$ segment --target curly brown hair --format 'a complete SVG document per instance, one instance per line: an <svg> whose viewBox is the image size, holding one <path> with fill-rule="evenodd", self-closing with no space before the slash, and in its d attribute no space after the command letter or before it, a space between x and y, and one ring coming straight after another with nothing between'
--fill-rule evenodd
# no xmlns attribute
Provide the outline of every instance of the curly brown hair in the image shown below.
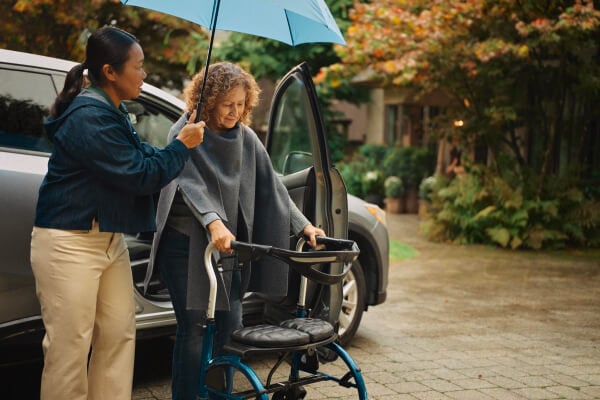
<svg viewBox="0 0 600 400"><path fill-rule="evenodd" d="M246 97L244 111L240 119L243 124L248 125L251 123L252 111L258 103L261 90L252 75L234 63L228 62L218 62L210 65L204 91L204 102L202 107L200 119L208 123L213 112L221 98L234 88L242 86L246 91ZM196 74L185 88L183 92L185 97L186 109L189 113L196 109L199 100L204 74L204 68L202 71Z"/></svg>

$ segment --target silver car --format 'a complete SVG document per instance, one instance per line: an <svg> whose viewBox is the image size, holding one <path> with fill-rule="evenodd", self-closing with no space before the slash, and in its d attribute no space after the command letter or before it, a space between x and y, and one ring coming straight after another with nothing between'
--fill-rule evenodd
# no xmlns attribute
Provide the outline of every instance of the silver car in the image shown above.
<svg viewBox="0 0 600 400"><path fill-rule="evenodd" d="M323 227L330 237L347 237L357 242L361 252L345 282L339 287L311 287L310 304L314 314L339 322L340 343L345 344L354 336L364 310L385 301L388 278L388 237L384 212L378 207L347 194L340 175L331 162L322 121L312 80L305 63L293 69L281 80L272 99L268 131L264 142L275 168L297 205L315 224ZM0 49L0 349L0 364L17 362L27 357L24 348L39 347L43 329L29 258L31 233L39 186L46 171L48 158L53 146L43 130L43 120L74 63L42 56ZM152 233L142 232L127 237L135 286L132 291L136 304L136 318L138 338L172 333L176 322L168 294L158 275L154 277L146 294L141 293L140 286L145 274ZM182 112L184 105L181 100L146 83L140 98L126 103L141 139L157 146L164 146L167 132ZM244 301L245 324L288 317L295 308L297 279L292 275L289 285L290 297L273 302L249 294Z"/></svg>

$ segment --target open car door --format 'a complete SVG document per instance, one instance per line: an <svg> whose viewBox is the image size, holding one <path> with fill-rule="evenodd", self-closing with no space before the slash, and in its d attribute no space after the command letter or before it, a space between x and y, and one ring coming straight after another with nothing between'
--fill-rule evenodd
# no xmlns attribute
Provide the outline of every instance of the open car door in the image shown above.
<svg viewBox="0 0 600 400"><path fill-rule="evenodd" d="M329 153L326 134L313 81L307 63L302 63L288 72L275 89L270 111L268 129L265 144L275 170L279 174L291 197L302 212L314 225L323 229L329 237L347 238L348 224L348 210L346 189L340 174L332 165ZM320 318L326 319L335 324L339 316L342 298L341 286L321 287L311 285L306 303L318 313ZM285 302L290 306L295 305L297 300L297 277L292 277L288 290L288 297ZM267 306L265 309L267 318L273 317L276 311ZM342 265L332 265L331 268L342 268Z"/></svg>

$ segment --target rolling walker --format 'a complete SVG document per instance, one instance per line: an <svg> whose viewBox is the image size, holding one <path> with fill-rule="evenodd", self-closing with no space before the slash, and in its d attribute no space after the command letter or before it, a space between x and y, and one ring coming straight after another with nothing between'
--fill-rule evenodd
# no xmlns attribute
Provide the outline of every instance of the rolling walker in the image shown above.
<svg viewBox="0 0 600 400"><path fill-rule="evenodd" d="M204 329L199 396L202 400L215 398L237 400L254 398L261 400L268 400L271 394L273 400L300 400L306 397L305 386L319 382L328 381L337 383L337 387L347 388L351 397L354 391L360 400L368 400L365 383L360 369L348 353L336 342L337 336L333 326L327 321L309 317L305 304L308 279L327 286L339 283L350 269L359 252L357 245L352 241L318 236L319 250L308 248L302 238L299 242L296 251L242 242L232 242L231 246L240 263L266 257L272 257L285 262L301 275L299 299L295 318L287 320L278 325L261 324L242 328L233 333L229 344L223 347L227 355L211 357L216 326L214 317L217 291L216 264L212 255L214 248L212 244L207 247L204 260L210 284L206 323ZM252 368L242 360L254 355L277 355L278 359L264 382ZM225 376L223 388L209 387L205 378L214 370L222 370ZM326 373L319 369L323 361L342 360L343 366L339 374ZM282 381L272 382L273 374L285 362L289 365L289 375ZM343 263L344 267L341 273L330 272L330 263ZM243 391L239 389L236 383L240 379L245 380Z"/></svg>

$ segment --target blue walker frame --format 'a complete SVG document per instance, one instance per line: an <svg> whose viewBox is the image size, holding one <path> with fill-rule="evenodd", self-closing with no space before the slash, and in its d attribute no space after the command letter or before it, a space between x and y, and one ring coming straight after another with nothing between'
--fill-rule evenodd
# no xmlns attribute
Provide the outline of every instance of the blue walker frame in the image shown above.
<svg viewBox="0 0 600 400"><path fill-rule="evenodd" d="M367 390L361 370L349 354L334 340L338 337L335 332L327 339L303 345L259 349L258 353L283 353L292 355L288 380L274 383L270 383L272 373L278 368L284 357L283 355L272 369L265 385L252 368L242 360L242 354L229 354L212 358L213 343L216 327L214 318L217 290L217 282L212 255L215 247L210 243L205 252L204 259L210 285L206 323L204 327L203 347L201 357L201 365L199 399L208 399L210 395L223 399L238 400L252 398L268 400L270 394L274 394L274 398L289 400L305 398L303 394L298 395L290 391L309 384L324 381L333 381L344 387L357 389L359 400L368 400ZM332 284L340 281L350 269L353 261L358 256L359 250L354 242L328 238L318 238L320 243L351 243L352 249L302 252L305 241L301 238L295 251L234 241L230 247L239 253L244 252L247 258L255 260L265 255L279 259L287 263L301 274L300 293L296 314L297 318L308 318L305 303L308 279L316 280L321 283ZM307 365L303 365L301 358L304 353L316 354L316 349L324 347L331 351L345 363L348 372L341 377L329 375ZM223 392L208 387L206 380L208 370L222 368L225 372L225 388ZM244 375L253 390L236 393L232 393L234 369ZM331 274L315 269L317 264L343 261L345 266L342 274ZM309 375L301 377L301 372Z"/></svg>

